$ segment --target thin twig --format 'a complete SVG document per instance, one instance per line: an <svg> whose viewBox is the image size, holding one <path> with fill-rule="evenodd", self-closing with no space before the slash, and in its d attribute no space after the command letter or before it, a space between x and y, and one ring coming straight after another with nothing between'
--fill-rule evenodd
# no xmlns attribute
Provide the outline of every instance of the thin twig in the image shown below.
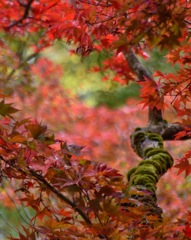
<svg viewBox="0 0 191 240"><path fill-rule="evenodd" d="M74 203L60 192L45 180L44 177L34 171L35 170L29 169L30 172L32 176L36 178L37 179L42 183L50 190L51 190L51 192L55 193L57 196L58 197L71 206L74 210L80 214L80 215L85 221L89 226L92 226L92 222L90 220L83 211L79 208L78 208L76 204Z"/></svg>
<svg viewBox="0 0 191 240"><path fill-rule="evenodd" d="M8 82L10 80L13 75L14 75L16 71L20 69L29 61L34 58L38 56L39 54L40 53L37 52L33 53L30 55L23 61L18 65L17 69L13 69L9 74L6 79Z"/></svg>
<svg viewBox="0 0 191 240"><path fill-rule="evenodd" d="M23 16L19 19L20 20L15 21L8 26L4 28L7 30L8 30L13 27L23 22L23 20L25 20L28 16L31 6L34 0L29 0L28 4L24 5L22 5L25 9Z"/></svg>
<svg viewBox="0 0 191 240"><path fill-rule="evenodd" d="M93 226L92 222L91 221L85 213L79 208L78 208L76 204L74 203L64 195L55 188L49 183L47 182L45 178L33 170L28 167L28 170L32 176L33 176L36 181L41 183L57 196L59 198L65 202L72 207L73 210L75 211L82 217L89 227ZM6 161L1 155L0 158L2 160L12 168L16 169L18 171L26 176L29 175L23 169L18 166L15 166L11 164L12 163ZM100 233L99 232L98 237L99 239L103 239L108 240L108 238L107 236Z"/></svg>
<svg viewBox="0 0 191 240"><path fill-rule="evenodd" d="M86 214L79 208L78 208L76 204L74 203L60 192L49 183L47 182L45 178L36 172L32 169L28 168L28 170L30 173L35 179L36 180L40 182L52 192L56 194L57 198L58 197L72 207L75 211L79 213L80 215L85 221L89 226L92 226L92 223ZM2 160L11 167L15 169L26 176L27 176L27 173L22 169L16 166L14 166L9 162L5 160L1 155L0 158Z"/></svg>

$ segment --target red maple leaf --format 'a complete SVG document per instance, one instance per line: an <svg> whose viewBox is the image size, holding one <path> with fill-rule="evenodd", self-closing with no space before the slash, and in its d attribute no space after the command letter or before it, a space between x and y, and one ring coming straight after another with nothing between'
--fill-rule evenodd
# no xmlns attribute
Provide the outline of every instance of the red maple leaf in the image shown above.
<svg viewBox="0 0 191 240"><path fill-rule="evenodd" d="M180 169L178 171L178 175L182 173L184 170L186 173L186 178L191 172L191 165L188 160L189 159L186 159L182 161L174 166L174 167Z"/></svg>
<svg viewBox="0 0 191 240"><path fill-rule="evenodd" d="M184 233L187 237L191 237L191 228L189 223L186 223L185 228L183 231Z"/></svg>

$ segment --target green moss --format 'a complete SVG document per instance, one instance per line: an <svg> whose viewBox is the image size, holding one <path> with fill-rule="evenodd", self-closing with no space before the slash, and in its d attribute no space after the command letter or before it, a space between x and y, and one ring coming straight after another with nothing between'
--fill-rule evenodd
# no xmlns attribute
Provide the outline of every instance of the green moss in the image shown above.
<svg viewBox="0 0 191 240"><path fill-rule="evenodd" d="M151 191L151 192L155 192L156 190L156 185L150 183L146 183L145 185L147 189Z"/></svg>
<svg viewBox="0 0 191 240"><path fill-rule="evenodd" d="M127 177L129 182L129 186L132 186L139 190L148 190L152 192L152 201L156 202L156 189L157 189L156 185L159 179L173 164L173 159L168 152L164 150L163 145L163 140L161 136L155 133L144 132L144 131L140 129L134 133L131 137L132 145L134 149L139 156L144 157L143 161L140 162L137 167L133 168L128 172ZM143 195L139 194L133 194L133 198L137 199L140 201L145 201Z"/></svg>
<svg viewBox="0 0 191 240"><path fill-rule="evenodd" d="M167 170L166 165L166 160L160 157L160 155L156 155L158 156L154 156L152 159L154 163L155 162L159 164L160 164L160 169L161 167L162 171L160 175L160 176L164 174Z"/></svg>
<svg viewBox="0 0 191 240"><path fill-rule="evenodd" d="M164 158L166 160L166 164L167 168L171 168L173 164L173 162L174 162L172 157L171 156L168 152L164 152L160 153L160 156Z"/></svg>
<svg viewBox="0 0 191 240"><path fill-rule="evenodd" d="M142 131L142 128L137 127L135 130L135 132L137 132L140 131L138 132Z"/></svg>
<svg viewBox="0 0 191 240"><path fill-rule="evenodd" d="M141 175L138 175L134 176L132 183L132 185L141 185L145 186L146 183L149 183L155 185L156 183L157 182L153 182L153 180L152 176L147 175L143 175L139 176Z"/></svg>
<svg viewBox="0 0 191 240"><path fill-rule="evenodd" d="M145 174L143 175L135 175L132 182L134 182L131 184L135 185L136 184L141 185L141 184L145 186L146 181L148 184L148 182L155 185L157 183L158 179L157 180L154 176L146 174Z"/></svg>
<svg viewBox="0 0 191 240"><path fill-rule="evenodd" d="M132 168L128 171L127 176L128 181L130 181L131 175L136 171L137 167L133 167L135 168Z"/></svg>
<svg viewBox="0 0 191 240"><path fill-rule="evenodd" d="M152 141L158 142L157 143L159 149L163 148L163 140L161 136L155 133L144 132L143 130L137 129L133 135L131 135L131 139L132 145L137 154L142 157L143 156L144 156L152 149L153 149L152 147L145 150L143 154L142 147L142 143L147 140Z"/></svg>
<svg viewBox="0 0 191 240"><path fill-rule="evenodd" d="M151 159L145 159L145 160L140 162L139 166L147 164L149 165L153 165L153 167L155 167L156 172L157 176L162 175L160 174L164 171L162 166L161 166L160 162L154 161Z"/></svg>
<svg viewBox="0 0 191 240"><path fill-rule="evenodd" d="M160 148L163 148L163 140L161 136L155 133L148 133L147 136L149 140L156 141L158 142Z"/></svg>
<svg viewBox="0 0 191 240"><path fill-rule="evenodd" d="M137 187L138 186L144 186L145 188L146 189L152 191L154 194L156 190L156 183L151 182L151 179L147 177L140 177L136 179L135 180L132 185Z"/></svg>
<svg viewBox="0 0 191 240"><path fill-rule="evenodd" d="M136 171L135 174L138 175L136 174L143 175L145 174L153 176L157 181L158 177L158 176L156 168L152 165L146 163L138 166Z"/></svg>
<svg viewBox="0 0 191 240"><path fill-rule="evenodd" d="M146 152L145 157L148 158L154 156L152 155L157 155L163 153L167 153L164 149L158 148L151 148L153 149L149 148L150 150Z"/></svg>
<svg viewBox="0 0 191 240"><path fill-rule="evenodd" d="M144 132L140 131L141 132L136 132L135 134L131 135L131 138L134 144L136 145L138 143L139 144L145 140L145 136Z"/></svg>
<svg viewBox="0 0 191 240"><path fill-rule="evenodd" d="M161 163L165 168L166 170L171 167L172 167L173 163L173 159L169 154L165 153L159 153L161 154L154 155L152 158L152 160L156 160L154 161L158 160L160 161L160 165Z"/></svg>
<svg viewBox="0 0 191 240"><path fill-rule="evenodd" d="M134 149L137 154L141 157L142 157L142 150L141 146L142 142L144 142L146 138L145 137L145 133L142 131L137 131L139 132L135 132L132 136L131 134L131 142Z"/></svg>
<svg viewBox="0 0 191 240"><path fill-rule="evenodd" d="M144 151L143 153L144 157L147 157L147 154L149 154L149 152L153 150L153 147L147 147Z"/></svg>
<svg viewBox="0 0 191 240"><path fill-rule="evenodd" d="M166 159L162 158L164 157L159 154L154 156L153 156L151 160L152 160L159 163L161 167L162 171L163 169L162 174L164 174L167 170L167 164Z"/></svg>

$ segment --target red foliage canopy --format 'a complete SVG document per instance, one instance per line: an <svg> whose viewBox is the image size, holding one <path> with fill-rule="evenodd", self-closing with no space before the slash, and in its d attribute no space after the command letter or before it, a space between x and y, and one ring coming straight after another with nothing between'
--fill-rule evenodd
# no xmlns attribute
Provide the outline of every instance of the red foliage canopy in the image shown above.
<svg viewBox="0 0 191 240"><path fill-rule="evenodd" d="M124 57L132 47L136 53L145 56L145 49L151 49L155 47L168 50L167 58L171 63L180 65L177 74L167 74L157 71L154 75L158 81L141 81L143 102L145 106L149 105L151 109L163 110L172 105L179 116L184 118L183 124L190 124L190 108L191 92L190 82L191 74L190 67L191 59L190 26L191 6L188 0L139 1L131 0L126 1L120 0L97 1L75 0L66 1L56 0L43 1L25 0L1 1L0 3L0 22L1 34L9 39L13 37L18 41L25 39L25 43L32 53L22 61L22 53L18 54L3 39L0 43L2 53L1 62L4 67L2 71L2 80L7 83L12 77L16 69L20 70L22 75L27 76L28 68L46 80L54 69L62 71L50 63L47 69L42 68L47 62L42 60L31 66L27 66L27 62L35 57L45 48L53 44L56 39L63 40L76 46L75 52L84 57L93 51L100 52L105 51L108 57L103 63L102 68L94 68L95 72L110 69L116 72L113 80L126 84L137 79ZM37 236L42 239L125 239L132 237L142 239L160 239L165 238L182 239L190 236L189 214L183 222L172 223L168 220L162 224L157 222L154 216L150 216L149 221L156 225L154 229L150 228L138 219L146 213L143 205L136 203L137 208L133 207L136 201L125 197L125 186L122 175L117 171L101 163L92 162L79 157L82 147L75 145L68 145L66 141L57 140L43 124L28 119L16 120L11 115L17 111L11 104L6 102L2 92L0 106L1 122L0 153L2 182L11 181L13 185L19 201L35 210L35 214L28 224L29 227L23 226L23 231L19 233L18 238L11 237L10 239L33 239ZM57 83L57 76L51 86L40 84L40 91L43 97L54 98L55 104L60 104L61 98L59 94L55 95L59 90L55 87ZM185 170L186 175L190 174L189 153L176 165L180 173ZM98 115L102 111L107 111L107 123L113 124L111 118L119 119L105 108L97 110ZM91 116L92 112L87 110L85 118L96 122L96 118ZM125 213L120 206L124 201L131 206ZM112 138L112 134L108 133L103 136L106 149L107 147L107 140ZM116 126L122 131L127 127L122 121L122 126ZM65 118L73 127L71 115ZM96 144L95 132L88 134L92 134L93 144ZM76 129L80 130L83 125L79 120ZM50 94L50 89L54 91L54 96ZM119 116L124 116L125 108ZM29 36L35 39L28 42ZM82 106L74 111L81 111ZM114 147L118 142L112 141ZM189 131L185 131L185 135L189 135ZM164 98L168 100L164 105ZM69 135L70 127L66 131ZM10 72L10 66L14 67ZM66 99L66 105L70 102ZM18 88L18 92L23 90ZM50 114L47 109L46 114Z"/></svg>

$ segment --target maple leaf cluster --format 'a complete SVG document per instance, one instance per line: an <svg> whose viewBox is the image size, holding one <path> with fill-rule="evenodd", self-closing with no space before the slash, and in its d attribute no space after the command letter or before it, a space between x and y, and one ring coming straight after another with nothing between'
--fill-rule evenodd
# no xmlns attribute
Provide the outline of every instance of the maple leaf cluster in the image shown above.
<svg viewBox="0 0 191 240"><path fill-rule="evenodd" d="M63 143L67 141L68 147L63 147L62 152L66 154L74 154L73 158L78 159L75 164L86 161L81 159L91 159L101 163L106 162L111 166L120 169L125 174L127 169L134 165L137 158L131 149L128 137L128 132L137 125L145 124L142 122L143 114L145 114L145 123L146 121L146 113L143 112L141 106L139 108L131 102L127 106L117 110L110 110L104 107L96 108L91 108L84 105L74 98L69 98L62 88L57 85L54 85L56 72L56 68L54 65L50 68L50 62L47 62L50 70L52 68L54 74L50 74L47 83L42 82L33 96L20 99L19 95L14 98L17 103L19 108L24 108L26 117L30 116L31 112L35 112L36 117L46 123L57 132L55 140L59 142L52 145L53 149L60 151L59 140ZM171 220L183 215L189 205L190 198L180 200L178 194L184 194L181 188L182 184L182 177L177 177L177 173L172 173L166 177L164 181L159 184L159 199L167 217L166 221ZM55 179L57 186L59 181L63 186L61 189L73 190L74 183L72 179L66 184L66 176L62 174L65 178L59 177ZM79 152L71 152L70 144L82 144L86 146ZM120 201L121 195L124 188L124 183L119 181L119 185L117 189L116 201ZM47 161L44 167L43 161L40 169L32 160L34 170L42 170L42 168L46 171L49 166ZM90 176L85 178L84 188L90 184L92 189L96 185L92 185ZM141 206L138 211L132 208L133 213L132 218L134 215L134 211L136 211L135 219L143 212ZM48 170L46 177L51 179L56 177L52 171ZM34 68L35 73L43 78L42 72ZM123 120L128 117L133 119L133 122ZM177 203L180 206L174 212L174 207ZM173 186L171 190L168 189L167 183ZM88 161L89 166L92 172L92 163ZM55 125L55 116L59 116L59 120L57 120ZM151 232L141 233L150 236ZM127 231L119 236L128 235ZM43 59L42 63L45 68L46 63ZM96 204L96 209L99 208L96 201L92 201ZM164 234L170 234L166 228ZM184 226L177 230L181 232ZM99 172L98 175L107 176ZM179 180L179 186L175 184ZM58 67L58 77L60 71ZM108 190L105 187L103 191ZM174 229L171 225L170 229ZM23 112L20 113L23 117ZM68 195L71 195L70 190ZM95 199L99 198L96 195ZM90 234L89 238L93 237ZM117 208L113 206L115 210Z"/></svg>
<svg viewBox="0 0 191 240"><path fill-rule="evenodd" d="M123 202L132 202L132 200L124 198L124 191L126 187L123 177L118 171L110 167L105 164L86 160L82 156L78 158L78 153L71 150L71 146L65 142L60 140L56 140L53 134L41 123L27 119L17 121L13 119L12 114L17 111L10 103L2 102L3 115L1 119L1 139L0 143L1 161L1 182L8 187L11 178L11 185L14 190L13 197L17 199L17 205L23 204L33 209L35 213L33 215L28 226L23 225L22 229L19 233L19 238L12 237L9 239L28 239L37 236L41 238L45 237L52 240L56 237L60 239L66 239L65 236L70 239L77 237L82 239L101 238L108 234L112 238L132 236L131 229L142 224L138 220L145 210L141 205L134 208L130 208L128 212L124 212L119 205ZM133 234L138 234L144 237L150 237L161 234L164 230L166 236L177 234L181 237L184 226L176 230L172 227L170 232L162 225L153 231L146 231L141 227L137 233L136 229ZM156 219L151 217L150 222ZM186 225L186 235L188 230Z"/></svg>

